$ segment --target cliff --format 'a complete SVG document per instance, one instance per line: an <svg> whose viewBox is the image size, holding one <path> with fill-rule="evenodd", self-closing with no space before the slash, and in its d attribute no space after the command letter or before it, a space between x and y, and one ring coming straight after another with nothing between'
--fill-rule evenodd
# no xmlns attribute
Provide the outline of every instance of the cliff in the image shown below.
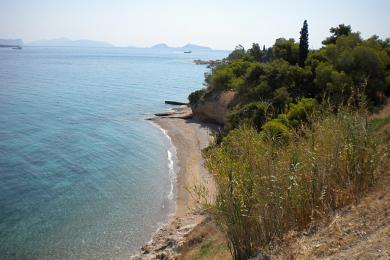
<svg viewBox="0 0 390 260"><path fill-rule="evenodd" d="M208 94L203 97L197 102L195 104L191 104L191 108L193 113L193 116L197 119L206 122L211 122L221 124L225 124L227 115L231 108L233 107L235 95L235 92L231 91L223 91L221 92L213 92Z"/></svg>

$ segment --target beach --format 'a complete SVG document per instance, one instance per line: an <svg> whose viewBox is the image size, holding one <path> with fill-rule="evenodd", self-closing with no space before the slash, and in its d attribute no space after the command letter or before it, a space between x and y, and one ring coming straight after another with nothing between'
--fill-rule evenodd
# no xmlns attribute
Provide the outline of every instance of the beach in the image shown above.
<svg viewBox="0 0 390 260"><path fill-rule="evenodd" d="M149 120L158 125L167 133L176 149L178 169L176 179L176 210L169 222L157 231L152 240L142 247L141 254L132 257L135 259L154 259L157 257L166 257L171 258L175 257L180 248L184 248L190 237L194 237L201 226L209 222L209 218L198 207L197 199L192 191L195 186L205 188L208 193L208 198L212 200L215 193L215 185L212 176L210 176L204 166L204 160L201 153L202 149L208 146L212 139L212 130L217 129L217 125L202 123L192 118L190 108L186 106L181 106L173 112L158 114L160 115Z"/></svg>

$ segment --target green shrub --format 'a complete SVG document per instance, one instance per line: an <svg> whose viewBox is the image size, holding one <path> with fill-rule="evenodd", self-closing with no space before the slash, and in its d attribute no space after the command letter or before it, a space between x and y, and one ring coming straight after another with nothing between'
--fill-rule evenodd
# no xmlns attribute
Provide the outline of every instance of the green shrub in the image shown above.
<svg viewBox="0 0 390 260"><path fill-rule="evenodd" d="M254 102L246 105L241 108L233 110L228 114L227 119L227 123L225 127L227 131L238 127L245 124L253 127L259 130L264 123L265 122L272 117L273 112L270 104L266 102Z"/></svg>
<svg viewBox="0 0 390 260"><path fill-rule="evenodd" d="M289 92L288 91L287 87L281 87L277 89L276 89L273 94L273 101L278 110L282 112L286 105L290 104L292 101L292 99Z"/></svg>
<svg viewBox="0 0 390 260"><path fill-rule="evenodd" d="M225 90L229 89L229 84L234 75L230 67L226 66L223 66L219 68L215 69L211 75L210 82L212 89L219 90Z"/></svg>
<svg viewBox="0 0 390 260"><path fill-rule="evenodd" d="M215 68L210 76L207 80L209 84L211 89L214 89L220 91L234 89L236 89L246 83L244 79L248 69L253 63L245 61L237 60L239 61L233 61L228 64Z"/></svg>
<svg viewBox="0 0 390 260"><path fill-rule="evenodd" d="M297 127L298 126L303 122L308 122L310 118L313 113L318 107L318 103L315 99L309 98L303 98L296 104L291 104L289 110L287 114L287 117L290 123L293 127Z"/></svg>
<svg viewBox="0 0 390 260"><path fill-rule="evenodd" d="M275 119L269 121L262 126L262 135L265 139L274 143L278 145L283 145L287 143L291 140L292 134L292 132L290 128L280 120L279 119Z"/></svg>
<svg viewBox="0 0 390 260"><path fill-rule="evenodd" d="M205 95L206 91L206 89L199 89L201 90L197 90L189 94L191 95L188 96L188 101L189 99L190 104L195 104Z"/></svg>

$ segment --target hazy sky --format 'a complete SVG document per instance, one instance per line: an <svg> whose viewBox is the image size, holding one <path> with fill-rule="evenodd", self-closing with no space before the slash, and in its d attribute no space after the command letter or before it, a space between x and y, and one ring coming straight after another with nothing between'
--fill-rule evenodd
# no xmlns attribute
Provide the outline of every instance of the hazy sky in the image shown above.
<svg viewBox="0 0 390 260"><path fill-rule="evenodd" d="M270 0L266 1L256 0L125 0L0 0L0 38L21 38L26 42L37 40L64 37L72 39L88 39L106 41L118 46L150 46L157 43L164 42L173 46L180 46L189 42L209 46L216 49L233 49L238 43L248 47L254 41L268 46L273 44L275 38L284 37L290 37L299 38L299 32L304 19L308 20L309 27L310 47L315 48L321 46L321 40L329 35L328 28L342 23L351 24L353 29L361 31L364 38L376 34L383 38L390 37L390 0L293 0Z"/></svg>

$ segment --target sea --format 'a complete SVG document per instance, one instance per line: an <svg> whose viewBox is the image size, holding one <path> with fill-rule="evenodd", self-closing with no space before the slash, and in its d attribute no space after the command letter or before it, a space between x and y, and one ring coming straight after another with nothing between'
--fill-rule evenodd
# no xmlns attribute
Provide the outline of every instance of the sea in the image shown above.
<svg viewBox="0 0 390 260"><path fill-rule="evenodd" d="M186 101L189 93L202 87L204 76L209 70L206 66L192 64L194 59L220 59L227 56L227 51L196 50L189 54L170 49L159 50L151 49L118 48L36 47L25 47L21 50L0 48L0 259L127 259L141 247L175 210L175 173L177 166L175 149L164 131L146 119L152 117L154 113L172 109L164 100Z"/></svg>

